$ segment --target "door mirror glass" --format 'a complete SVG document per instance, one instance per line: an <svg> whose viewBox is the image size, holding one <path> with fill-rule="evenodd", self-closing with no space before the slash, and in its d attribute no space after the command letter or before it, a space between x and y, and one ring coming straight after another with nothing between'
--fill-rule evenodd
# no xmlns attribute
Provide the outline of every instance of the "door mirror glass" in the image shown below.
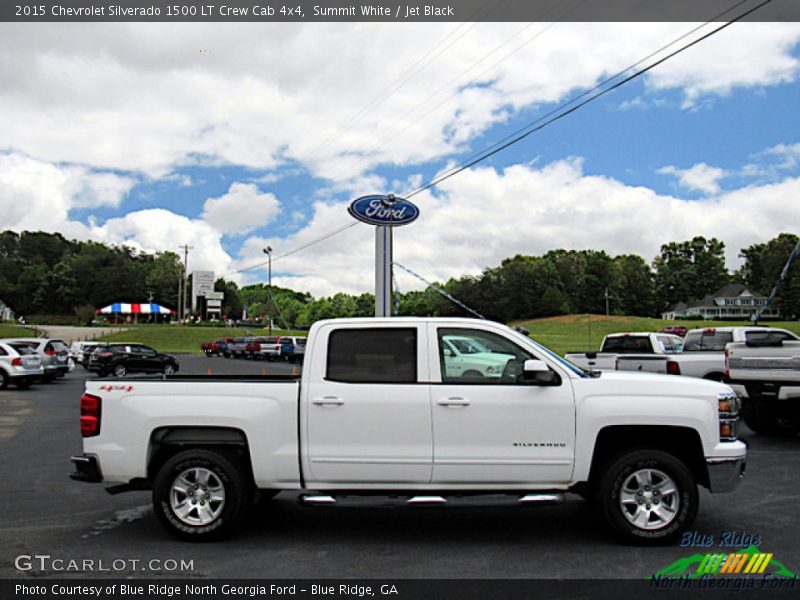
<svg viewBox="0 0 800 600"><path fill-rule="evenodd" d="M445 357L451 357L454 355L453 354L450 348L446 347L443 348L443 353Z"/></svg>

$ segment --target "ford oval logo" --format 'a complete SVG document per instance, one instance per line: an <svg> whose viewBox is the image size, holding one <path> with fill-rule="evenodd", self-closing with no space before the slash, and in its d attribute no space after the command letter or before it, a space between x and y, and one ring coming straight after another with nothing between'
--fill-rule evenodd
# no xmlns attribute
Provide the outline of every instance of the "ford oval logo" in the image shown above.
<svg viewBox="0 0 800 600"><path fill-rule="evenodd" d="M413 222L419 215L419 208L408 200L390 195L371 195L358 198L351 203L348 208L349 213L355 218L366 223L381 226L399 226Z"/></svg>

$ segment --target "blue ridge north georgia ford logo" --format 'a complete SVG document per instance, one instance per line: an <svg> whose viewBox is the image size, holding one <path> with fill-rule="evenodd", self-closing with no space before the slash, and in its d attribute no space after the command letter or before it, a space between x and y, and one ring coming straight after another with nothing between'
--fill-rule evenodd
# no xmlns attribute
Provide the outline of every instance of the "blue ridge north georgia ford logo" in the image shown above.
<svg viewBox="0 0 800 600"><path fill-rule="evenodd" d="M371 195L358 198L349 204L348 211L353 217L365 223L381 226L399 226L413 222L419 215L419 208L408 200L390 195Z"/></svg>

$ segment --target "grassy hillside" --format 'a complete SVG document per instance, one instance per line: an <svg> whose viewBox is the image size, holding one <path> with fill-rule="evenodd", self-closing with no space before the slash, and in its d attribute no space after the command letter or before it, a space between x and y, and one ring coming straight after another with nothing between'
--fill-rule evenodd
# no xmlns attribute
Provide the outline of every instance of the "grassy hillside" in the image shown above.
<svg viewBox="0 0 800 600"><path fill-rule="evenodd" d="M667 325L683 325L689 328L730 326L731 325L750 325L747 321L667 321L653 318L592 315L566 315L556 317L516 322L512 325L520 325L529 330L532 338L562 355L567 352L576 351L598 350L604 336L611 333L630 331L656 331ZM782 327L800 334L800 321L791 322L768 322L769 326Z"/></svg>
<svg viewBox="0 0 800 600"><path fill-rule="evenodd" d="M98 338L99 340L113 342L128 342L146 344L162 352L183 353L200 353L200 345L205 342L210 342L225 337L238 337L247 335L267 336L267 329L247 329L237 328L233 329L213 327L186 327L166 325L131 326L127 331ZM287 332L283 330L273 329L273 335L306 335L306 332Z"/></svg>
<svg viewBox="0 0 800 600"><path fill-rule="evenodd" d="M30 330L20 326L11 324L0 324L0 338L11 338L30 337L34 337L35 333Z"/></svg>

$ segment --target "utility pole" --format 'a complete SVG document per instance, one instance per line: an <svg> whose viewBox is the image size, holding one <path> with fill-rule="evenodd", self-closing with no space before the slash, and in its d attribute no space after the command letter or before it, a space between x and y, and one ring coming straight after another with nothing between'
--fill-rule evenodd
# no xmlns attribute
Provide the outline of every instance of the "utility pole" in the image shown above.
<svg viewBox="0 0 800 600"><path fill-rule="evenodd" d="M185 318L188 281L187 282L188 264L188 256L189 250L193 249L193 247L186 244L178 247L184 250L184 259L183 270L181 278L182 286L182 294L180 291L181 288L179 286L179 319L181 322Z"/></svg>
<svg viewBox="0 0 800 600"><path fill-rule="evenodd" d="M605 298L605 312L606 316L609 316L609 300L608 287L606 287L604 292Z"/></svg>
<svg viewBox="0 0 800 600"><path fill-rule="evenodd" d="M268 255L268 290L270 302L270 309L268 317L268 335L272 337L272 310L274 303L274 299L271 288L272 266L272 246L268 246L263 249L264 253Z"/></svg>

